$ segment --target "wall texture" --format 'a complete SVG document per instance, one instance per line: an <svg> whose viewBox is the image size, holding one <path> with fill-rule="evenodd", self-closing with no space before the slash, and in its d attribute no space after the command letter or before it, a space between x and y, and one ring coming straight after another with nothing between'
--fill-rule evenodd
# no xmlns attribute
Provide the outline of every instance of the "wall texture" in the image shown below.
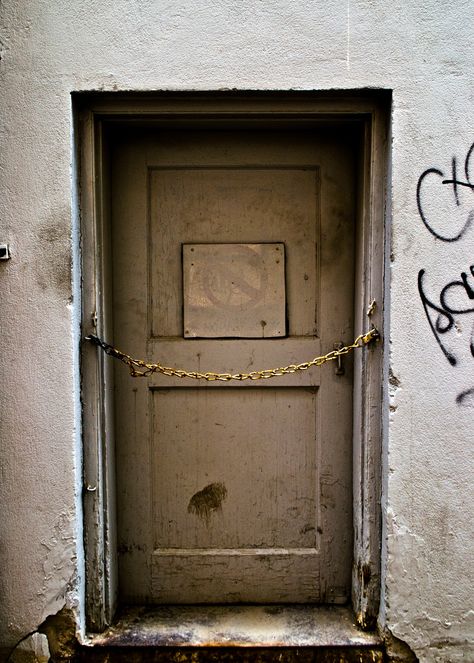
<svg viewBox="0 0 474 663"><path fill-rule="evenodd" d="M85 90L349 89L384 88L393 89L390 293L386 332L390 340L390 414L384 442L384 537L381 623L414 649L422 661L464 661L474 656L473 553L472 544L474 371L474 166L473 79L474 73L473 2L456 0L450 3L358 0L276 0L267 3L261 0L76 0L73 4L56 0L3 0L0 11L0 139L1 241L11 243L12 260L0 264L1 312L1 454L0 640L8 646L65 605L76 609L79 627L83 622L83 564L80 500L80 418L77 363L78 279L73 280L72 259L77 251L77 214L72 185L73 173L71 91Z"/></svg>

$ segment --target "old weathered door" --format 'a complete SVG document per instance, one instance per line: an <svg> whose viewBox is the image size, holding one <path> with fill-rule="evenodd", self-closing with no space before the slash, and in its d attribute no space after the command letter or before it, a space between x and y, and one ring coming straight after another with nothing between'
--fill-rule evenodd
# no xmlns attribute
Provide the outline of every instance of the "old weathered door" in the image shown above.
<svg viewBox="0 0 474 663"><path fill-rule="evenodd" d="M232 127L171 125L116 133L111 161L114 344L131 355L193 371L241 372L302 362L353 339L354 149L346 131L317 126L243 125ZM256 382L206 383L157 375L133 380L124 365L115 365L120 598L127 603L283 602L344 602L349 596L352 552L351 482L352 452L352 370L349 358L341 372L334 362L297 374ZM201 277L196 277L192 253L196 249Z"/></svg>

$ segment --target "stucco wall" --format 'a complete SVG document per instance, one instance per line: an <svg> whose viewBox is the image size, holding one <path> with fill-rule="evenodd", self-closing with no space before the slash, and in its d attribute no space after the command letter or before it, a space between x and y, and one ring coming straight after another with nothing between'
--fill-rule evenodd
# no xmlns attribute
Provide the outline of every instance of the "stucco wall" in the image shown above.
<svg viewBox="0 0 474 663"><path fill-rule="evenodd" d="M470 0L447 3L358 0L315 2L304 0L195 0L191 2L156 0L24 0L2 0L0 30L0 181L2 201L0 242L11 243L12 260L0 264L1 330L0 408L2 412L0 509L0 641L10 644L66 604L75 608L82 624L83 564L80 500L80 420L77 361L78 279L71 281L71 259L77 243L77 214L73 191L71 91L85 90L346 89L376 87L393 89L390 297L386 333L390 338L390 419L384 442L384 531L382 619L395 635L409 643L423 661L459 661L474 657L473 554L472 550L474 367L472 332L474 289L474 192L467 184L474 181L474 155L465 168L465 158L474 139L474 52L472 34L474 6ZM444 291L444 306L460 313L441 314L439 339L456 361L444 355L429 324L422 298L434 325L437 315L442 289L456 282ZM419 210L416 195L418 178L429 168L438 169L421 180ZM452 177L452 157L457 159L457 175ZM459 184L443 183L443 179L457 179Z"/></svg>

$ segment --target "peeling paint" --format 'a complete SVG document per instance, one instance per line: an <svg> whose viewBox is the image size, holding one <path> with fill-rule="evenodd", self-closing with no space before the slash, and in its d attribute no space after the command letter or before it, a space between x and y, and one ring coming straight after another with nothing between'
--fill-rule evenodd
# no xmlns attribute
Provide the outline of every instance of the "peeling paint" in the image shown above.
<svg viewBox="0 0 474 663"><path fill-rule="evenodd" d="M73 512L71 511L60 515L49 540L42 544L46 551L43 566L44 579L42 589L38 592L43 608L42 621L57 613L66 605L69 595L73 593L76 583L76 572L77 574L75 551L74 520Z"/></svg>
<svg viewBox="0 0 474 663"><path fill-rule="evenodd" d="M423 661L464 661L464 653L473 651L472 641L465 634L474 632L474 610L467 610L456 618L451 614L447 614L445 619L436 618L426 610L413 614L413 587L406 585L404 581L409 573L422 574L430 565L433 550L422 537L414 533L389 510L388 519L391 525L388 535L390 542L390 554L388 560L388 571L391 577L400 579L397 601L405 604L406 610L399 614L398 620L392 619L390 603L388 607L388 619L391 623L390 632L393 637L402 639L418 658L413 659ZM409 571L404 565L403 560L409 560Z"/></svg>
<svg viewBox="0 0 474 663"><path fill-rule="evenodd" d="M389 373L389 384L393 386L398 388L401 386L401 382L399 378L395 375L394 374L392 369L390 366Z"/></svg>
<svg viewBox="0 0 474 663"><path fill-rule="evenodd" d="M53 615L50 615L41 625L38 629L39 632L46 635L51 656L51 663L59 663L62 661L68 661L73 658L78 648L78 643L76 635L76 619L73 611L63 608Z"/></svg>
<svg viewBox="0 0 474 663"><path fill-rule="evenodd" d="M385 629L384 636L384 640L386 647L387 659L392 663L418 663L418 659L416 655L407 644L393 635L389 629Z"/></svg>

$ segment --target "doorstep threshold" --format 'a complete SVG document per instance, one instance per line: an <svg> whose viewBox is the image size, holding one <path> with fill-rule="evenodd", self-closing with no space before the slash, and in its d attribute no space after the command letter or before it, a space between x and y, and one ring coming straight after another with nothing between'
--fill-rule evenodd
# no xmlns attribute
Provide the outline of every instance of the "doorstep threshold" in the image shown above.
<svg viewBox="0 0 474 663"><path fill-rule="evenodd" d="M362 632L355 624L350 607L304 605L182 606L131 607L122 609L115 624L101 634L89 635L85 644L94 646L117 647L320 647L367 647L381 645L381 640L377 633Z"/></svg>

